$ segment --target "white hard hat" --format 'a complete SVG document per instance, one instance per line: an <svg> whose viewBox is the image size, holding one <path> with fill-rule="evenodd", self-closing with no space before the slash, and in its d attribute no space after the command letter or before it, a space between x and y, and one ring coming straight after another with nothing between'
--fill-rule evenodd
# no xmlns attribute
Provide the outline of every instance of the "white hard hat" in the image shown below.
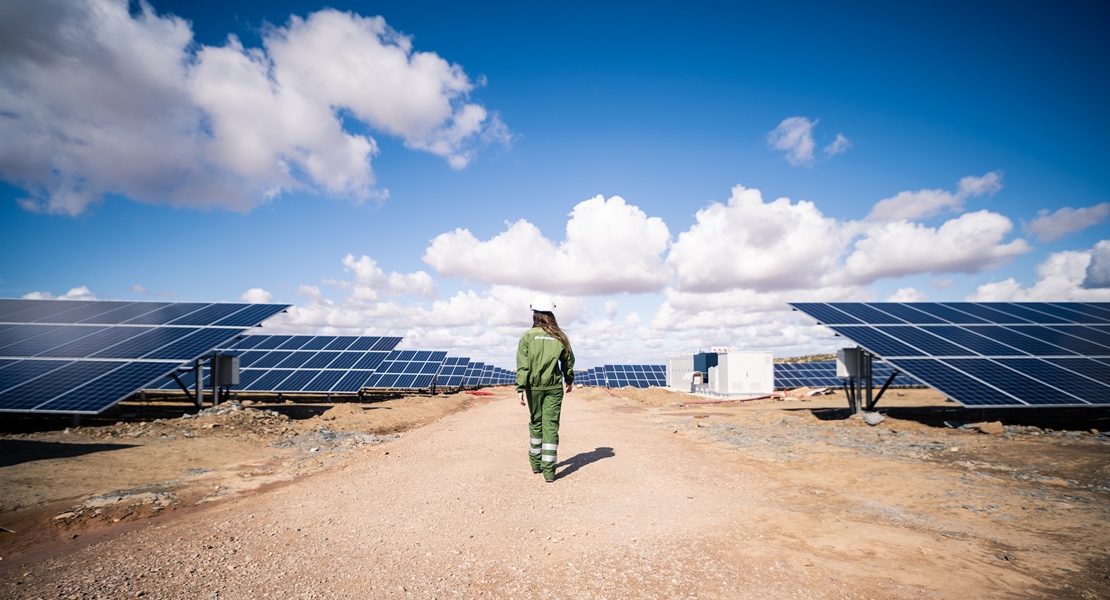
<svg viewBox="0 0 1110 600"><path fill-rule="evenodd" d="M534 297L529 308L534 311L551 312L555 309L555 305L551 297L545 294L541 294Z"/></svg>

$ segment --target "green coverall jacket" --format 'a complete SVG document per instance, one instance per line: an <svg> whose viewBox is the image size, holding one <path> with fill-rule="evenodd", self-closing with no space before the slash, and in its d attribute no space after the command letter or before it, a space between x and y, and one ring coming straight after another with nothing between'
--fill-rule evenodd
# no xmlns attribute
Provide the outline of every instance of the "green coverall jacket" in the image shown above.
<svg viewBox="0 0 1110 600"><path fill-rule="evenodd" d="M573 353L563 347L562 343L539 327L533 327L523 334L518 345L516 387L517 391L561 389L563 383L572 384L574 379L573 369L575 360Z"/></svg>

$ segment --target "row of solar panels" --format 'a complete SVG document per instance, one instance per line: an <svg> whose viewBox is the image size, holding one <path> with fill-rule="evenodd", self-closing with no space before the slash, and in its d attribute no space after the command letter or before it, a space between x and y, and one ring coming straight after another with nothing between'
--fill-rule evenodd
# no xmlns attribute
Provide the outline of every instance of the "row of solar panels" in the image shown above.
<svg viewBox="0 0 1110 600"><path fill-rule="evenodd" d="M79 301L0 299L0 412L26 412L96 414L167 375L184 363L191 362L285 309L288 305L259 304Z"/></svg>
<svg viewBox="0 0 1110 600"><path fill-rule="evenodd" d="M895 367L967 406L1017 407L1110 405L1110 303L964 303L798 303L791 305Z"/></svg>
<svg viewBox="0 0 1110 600"><path fill-rule="evenodd" d="M448 357L441 351L396 350L400 337L356 336L250 335L242 337L236 344L218 351L239 356L240 366L239 384L233 388L237 391L267 393L357 393L363 390L427 390L433 387L452 388L503 385L515 382L515 373L499 367L471 361L464 357ZM178 389L178 383L170 377L155 388L163 390ZM191 372L179 376L186 387L192 388L196 380ZM205 368L202 384L210 388L210 375Z"/></svg>
<svg viewBox="0 0 1110 600"><path fill-rule="evenodd" d="M246 328L252 327L288 307L287 305L227 303L91 301L0 299L0 324L86 324L229 327Z"/></svg>
<svg viewBox="0 0 1110 600"><path fill-rule="evenodd" d="M785 389L801 387L842 387L844 383L843 379L836 376L836 361L818 361L802 363L774 363L774 388L779 389ZM872 367L872 373L873 381L880 385L886 381L894 371L893 367L887 363L875 362ZM922 386L924 384L901 372L891 383L891 387Z"/></svg>
<svg viewBox="0 0 1110 600"><path fill-rule="evenodd" d="M647 388L653 386L666 387L666 371L665 365L649 365L635 364L633 365L605 365L575 372L575 382L587 386L616 388L625 387Z"/></svg>

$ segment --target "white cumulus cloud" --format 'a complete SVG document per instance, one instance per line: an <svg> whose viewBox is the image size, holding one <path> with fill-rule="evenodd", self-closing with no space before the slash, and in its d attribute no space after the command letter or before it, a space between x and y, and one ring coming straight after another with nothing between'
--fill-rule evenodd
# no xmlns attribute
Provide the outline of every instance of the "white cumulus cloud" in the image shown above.
<svg viewBox="0 0 1110 600"><path fill-rule="evenodd" d="M1046 210L1039 211L1039 216L1027 225L1026 229L1043 241L1047 242L1059 239L1067 235L1097 224L1105 220L1110 213L1110 203L1102 203L1092 206L1075 209L1068 207L1063 207L1052 213Z"/></svg>
<svg viewBox="0 0 1110 600"><path fill-rule="evenodd" d="M778 126L767 135L767 144L773 149L783 151L788 162L796 166L812 163L815 144L812 133L813 127L817 124L817 120L810 121L807 117L796 116L784 119Z"/></svg>
<svg viewBox="0 0 1110 600"><path fill-rule="evenodd" d="M1027 301L1031 302L1048 301L1083 301L1106 302L1110 301L1110 287L1095 287L1088 285L1089 267L1092 263L1092 255L1110 251L1110 240L1103 240L1090 250L1056 252L1049 255L1047 259L1035 268L1037 279L1033 286L1025 287L1012 278L979 286L975 292L966 298L970 301Z"/></svg>
<svg viewBox="0 0 1110 600"><path fill-rule="evenodd" d="M44 291L37 291L28 293L23 296L24 299L48 299L71 300L97 300L98 298L85 286L80 286L69 289L65 294L55 297L52 293Z"/></svg>
<svg viewBox="0 0 1110 600"><path fill-rule="evenodd" d="M1091 258L1086 270L1085 277L1082 284L1084 288L1093 289L1103 289L1110 288L1110 240L1102 240L1093 247L1090 253Z"/></svg>
<svg viewBox="0 0 1110 600"><path fill-rule="evenodd" d="M365 255L356 260L352 254L348 254L342 261L346 269L355 275L352 297L359 300L379 300L379 292L395 295L413 294L430 298L436 296L436 283L428 273L421 271L410 273L399 273L395 271L387 275L378 265L376 261Z"/></svg>
<svg viewBox="0 0 1110 600"><path fill-rule="evenodd" d="M766 290L820 287L829 273L834 270L845 245L851 237L851 231L835 219L825 217L811 201L792 202L787 197L765 203L759 190L735 186L727 204L713 203L696 213L696 223L678 236L667 259L677 275L679 285L683 290L697 292L715 292L735 288Z"/></svg>
<svg viewBox="0 0 1110 600"><path fill-rule="evenodd" d="M886 299L887 302L922 302L927 301L927 296L924 292L912 287L905 287L897 289L895 293L890 295Z"/></svg>
<svg viewBox="0 0 1110 600"><path fill-rule="evenodd" d="M968 198L977 196L992 195L1002 189L1002 172L996 171L988 173L981 177L968 176L961 179L955 193L940 189L909 191L902 191L893 197L882 200L875 204L869 216L871 219L884 221L909 220L928 218L947 211L960 211Z"/></svg>
<svg viewBox="0 0 1110 600"><path fill-rule="evenodd" d="M574 294L640 293L661 290L671 278L671 272L662 258L670 239L668 228L659 217L649 217L640 209L615 196L607 200L600 195L575 205L567 224L565 241L557 243L545 237L535 225L523 220L510 224L506 230L487 241L478 240L469 230L460 229L437 236L425 252L423 260L444 277L459 277L493 284L508 285L553 293Z"/></svg>
<svg viewBox="0 0 1110 600"><path fill-rule="evenodd" d="M261 288L251 288L240 295L240 300L250 303L272 303L273 297L271 293Z"/></svg>
<svg viewBox="0 0 1110 600"><path fill-rule="evenodd" d="M120 194L142 202L247 210L288 190L309 190L358 199L381 197L370 162L379 149L373 136L344 129L344 118L360 122L372 131L399 138L408 147L442 156L454 169L466 166L480 145L493 141L508 143L509 134L496 115L467 98L475 85L459 65L449 63L435 53L415 51L410 38L391 29L383 19L326 9L263 31L263 48L245 48L233 35L220 47L196 44L189 22L171 15L159 15L145 2L132 15L127 0L13 0L0 5L0 178L26 189L25 208L75 216L107 194Z"/></svg>
<svg viewBox="0 0 1110 600"><path fill-rule="evenodd" d="M1032 248L1022 239L1004 241L1013 228L1013 223L1003 215L984 210L962 215L947 221L937 228L907 221L898 221L880 224L869 229L862 238L855 242L851 254L845 259L842 277L845 281L858 284L868 284L883 278L894 278L921 273L976 273L1001 266L1014 257L1029 252Z"/></svg>

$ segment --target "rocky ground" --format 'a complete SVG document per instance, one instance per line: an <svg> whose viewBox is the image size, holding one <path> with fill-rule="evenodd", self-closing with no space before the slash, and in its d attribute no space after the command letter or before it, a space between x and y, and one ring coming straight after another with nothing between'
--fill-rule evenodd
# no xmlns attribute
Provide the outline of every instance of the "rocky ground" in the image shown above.
<svg viewBox="0 0 1110 600"><path fill-rule="evenodd" d="M227 404L195 415L133 415L116 423L66 430L4 434L0 440L0 525L14 533L0 533L0 596L15 598L221 597L786 598L1110 597L1110 442L1105 413L976 414L926 391L889 391L876 415L849 418L842 395L718 404L663 390L576 390L565 403L558 482L546 485L525 466L524 412L509 389L501 389L490 399L464 395L404 399L369 405L303 406Z"/></svg>

